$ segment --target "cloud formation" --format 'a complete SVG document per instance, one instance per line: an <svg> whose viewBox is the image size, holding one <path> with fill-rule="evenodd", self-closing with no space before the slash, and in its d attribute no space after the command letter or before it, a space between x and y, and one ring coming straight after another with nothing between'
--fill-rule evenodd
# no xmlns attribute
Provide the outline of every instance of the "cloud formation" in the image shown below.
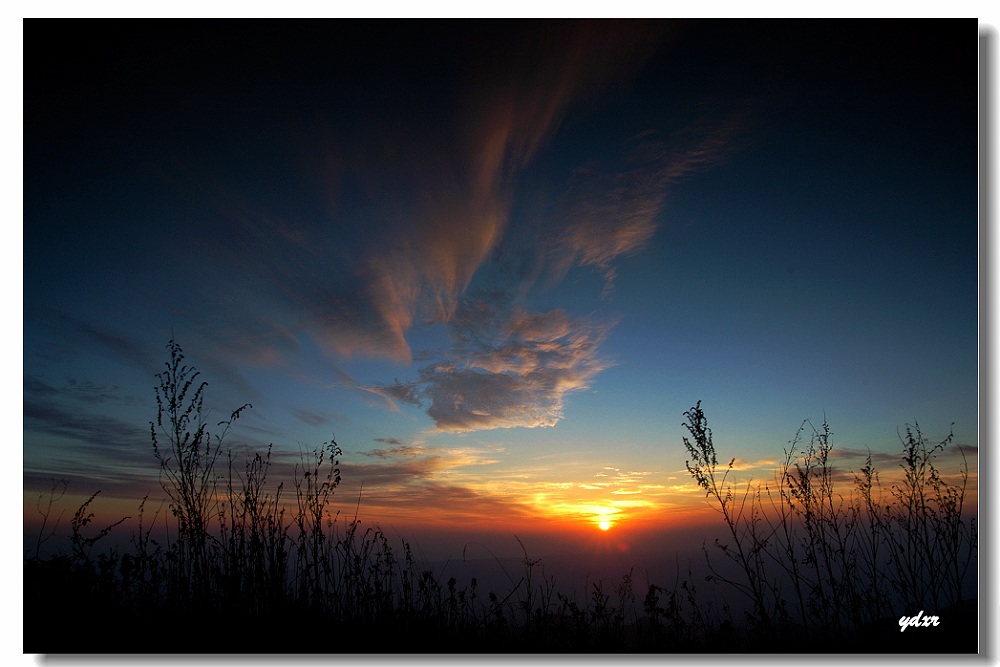
<svg viewBox="0 0 1000 667"><path fill-rule="evenodd" d="M516 25L489 28L489 38L518 45L501 56L451 33L439 48L463 53L462 59L434 75L433 90L408 104L397 104L392 91L386 93L392 101L366 115L354 134L335 127L317 131L306 165L337 165L323 180L327 213L336 218L336 230L303 230L275 216L245 223L259 242L295 246L294 260L273 269L286 297L294 300L320 344L339 356L367 355L408 363L414 358L407 335L416 324L451 321L466 289L502 243L509 225L511 204L522 173L559 128L567 114L580 103L633 77L641 65L661 44L666 25L635 22L559 22L544 31ZM330 248L324 238L335 232L340 248ZM336 203L331 205L329 191L336 191ZM337 263L333 280L328 266Z"/></svg>
<svg viewBox="0 0 1000 667"><path fill-rule="evenodd" d="M540 276L558 284L576 267L598 271L605 279L604 297L614 288L617 260L640 252L656 233L671 183L720 159L739 126L737 113L684 121L640 114L622 125L628 129L609 144L594 145L563 127L592 101L615 104L654 52L668 43L670 24L631 22L558 22L545 31L508 26L489 37L515 41L518 47L502 55L474 50L436 75L427 95L401 106L393 89L348 132L334 122L299 125L294 133L299 165L306 173L323 173L305 184L320 191L322 216L315 219L282 211L275 202L263 209L239 188L228 188L216 208L233 221L244 243L224 249L254 284L266 283L252 298L269 301L275 312L255 340L281 354L312 341L333 358L375 357L407 365L421 361L417 379L384 383L369 380L354 385L397 412L401 405L422 406L441 431L552 426L562 418L567 394L587 388L607 363L597 353L609 325L531 304ZM512 209L535 185L528 171L565 137L570 144L589 147L575 158L555 160L552 181L538 186L541 205L526 218ZM415 328L444 325L453 343L445 350L412 349ZM471 46L464 38L451 35L441 52ZM289 339L282 324L307 335ZM273 363L260 349L253 349L256 358ZM366 83L387 73L375 68ZM275 258L262 267L258 256Z"/></svg>
<svg viewBox="0 0 1000 667"><path fill-rule="evenodd" d="M607 328L555 309L535 313L516 306L504 314L495 302L472 299L463 302L455 316L452 338L455 345L444 353L444 358L420 369L419 380L366 389L386 399L423 406L439 431L469 431L500 428L553 426L562 418L566 395L588 388L594 375L607 367L608 362L599 357L598 348Z"/></svg>
<svg viewBox="0 0 1000 667"><path fill-rule="evenodd" d="M356 460L343 462L341 468L346 478L375 492L389 494L404 487L409 490L433 482L440 483L443 478L454 479L461 476L458 469L489 465L497 462L492 451L470 448L450 448L417 444L400 444L385 448L379 448L361 453L369 462Z"/></svg>
<svg viewBox="0 0 1000 667"><path fill-rule="evenodd" d="M575 169L562 199L562 210L557 221L557 230L551 238L553 272L560 280L572 266L592 267L600 271L606 279L605 295L612 289L616 273L613 261L636 253L646 246L657 230L671 185L689 174L711 167L723 161L735 150L737 137L750 121L746 106L734 110L716 113L695 121L669 136L660 130L648 129L631 138L622 160L605 163L595 160Z"/></svg>

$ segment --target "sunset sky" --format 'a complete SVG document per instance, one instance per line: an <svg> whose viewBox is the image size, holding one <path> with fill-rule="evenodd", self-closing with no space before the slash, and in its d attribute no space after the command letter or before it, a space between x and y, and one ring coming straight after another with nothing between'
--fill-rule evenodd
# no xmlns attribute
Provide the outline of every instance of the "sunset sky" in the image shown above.
<svg viewBox="0 0 1000 667"><path fill-rule="evenodd" d="M212 424L250 402L226 441L239 456L274 445L274 481L288 481L300 456L334 437L343 449L337 508L405 536L473 535L509 547L513 534L582 539L630 535L716 519L685 469L683 413L701 399L721 457L735 457L740 478L769 479L802 420L829 421L844 480L868 448L888 471L896 468L900 432L916 420L934 442L953 431L975 471L978 444L977 193L977 22L542 22L72 23L70 43L54 48L52 23L24 23L24 303L23 458L25 522L34 521L36 499L53 477L67 479L76 498L101 490L110 521L160 493L148 425L157 416L153 388L173 336L207 382Z"/></svg>

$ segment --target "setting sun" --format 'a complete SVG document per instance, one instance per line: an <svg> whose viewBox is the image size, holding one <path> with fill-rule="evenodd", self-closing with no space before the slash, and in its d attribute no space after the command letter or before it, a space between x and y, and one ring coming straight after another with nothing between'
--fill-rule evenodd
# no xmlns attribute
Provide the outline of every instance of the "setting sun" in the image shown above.
<svg viewBox="0 0 1000 667"><path fill-rule="evenodd" d="M988 18L923 21L568 18L522 20L131 22L22 19L22 241L0 246L22 273L22 327L5 327L23 362L2 377L23 400L6 402L23 444L6 467L15 513L22 515L22 585L22 655L172 654L337 655L583 655L733 655L986 653L978 611L990 611L979 507L992 478L981 479L983 314L978 130ZM113 632L79 632L78 612L92 608ZM216 630L168 633L173 620Z"/></svg>

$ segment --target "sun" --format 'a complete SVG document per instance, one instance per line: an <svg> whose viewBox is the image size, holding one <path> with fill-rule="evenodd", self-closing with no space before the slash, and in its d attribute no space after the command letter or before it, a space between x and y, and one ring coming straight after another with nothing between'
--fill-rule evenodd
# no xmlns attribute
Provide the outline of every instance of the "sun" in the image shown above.
<svg viewBox="0 0 1000 667"><path fill-rule="evenodd" d="M606 520L601 520L598 525L599 527L602 531L606 531L610 529L611 525L611 521L604 519Z"/></svg>

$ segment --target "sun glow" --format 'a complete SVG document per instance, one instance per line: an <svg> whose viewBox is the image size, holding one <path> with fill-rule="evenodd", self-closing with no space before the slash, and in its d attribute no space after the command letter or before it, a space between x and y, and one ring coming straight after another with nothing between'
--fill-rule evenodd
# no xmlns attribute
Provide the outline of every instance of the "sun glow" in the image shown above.
<svg viewBox="0 0 1000 667"><path fill-rule="evenodd" d="M593 523L602 531L607 531L617 522L619 511L615 508L607 506L591 506L592 518Z"/></svg>
<svg viewBox="0 0 1000 667"><path fill-rule="evenodd" d="M564 521L567 529L574 530L580 528L591 534L595 531L606 533L627 526L630 530L648 524L651 516L657 514L656 522L662 518L655 512L662 508L653 501L632 496L625 498L595 498L593 502L585 498L577 498L561 489L554 491L551 484L547 491L535 493L530 502L537 510L539 514L553 520ZM577 485L572 485L571 493Z"/></svg>

